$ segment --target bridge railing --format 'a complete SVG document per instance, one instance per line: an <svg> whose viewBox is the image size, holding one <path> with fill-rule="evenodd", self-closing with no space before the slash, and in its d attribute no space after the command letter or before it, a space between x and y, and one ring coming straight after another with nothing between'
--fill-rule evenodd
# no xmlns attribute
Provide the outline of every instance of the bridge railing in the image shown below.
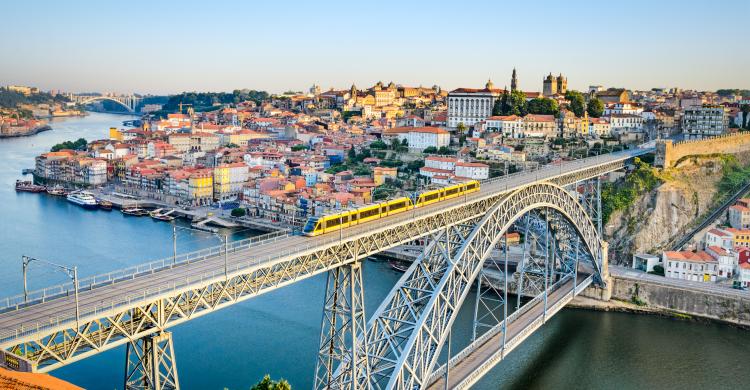
<svg viewBox="0 0 750 390"><path fill-rule="evenodd" d="M84 291L111 284L120 281L132 279L140 275L148 274L182 265L204 260L210 257L216 256L224 252L224 245L210 247L195 251L180 254L141 264L134 265L126 268L86 277L79 280L79 291ZM19 309L26 306L44 302L48 300L72 294L74 290L73 281L36 290L30 291L27 295L21 294L14 296L8 297L0 301L0 312ZM289 231L278 231L255 237L230 242L227 251L232 252L247 249L253 246L274 242L289 236Z"/></svg>

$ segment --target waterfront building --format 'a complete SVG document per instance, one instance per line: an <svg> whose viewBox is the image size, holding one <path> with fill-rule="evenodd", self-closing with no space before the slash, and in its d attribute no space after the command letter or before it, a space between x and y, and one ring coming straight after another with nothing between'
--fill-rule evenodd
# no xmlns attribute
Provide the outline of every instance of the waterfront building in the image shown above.
<svg viewBox="0 0 750 390"><path fill-rule="evenodd" d="M212 202L213 194L213 177L211 169L196 169L190 174L188 182L188 197L193 205L208 205Z"/></svg>
<svg viewBox="0 0 750 390"><path fill-rule="evenodd" d="M723 279L731 279L733 276L738 263L738 257L736 252L726 250L723 248L716 246L708 246L705 251L716 260L718 264L718 270L717 277Z"/></svg>
<svg viewBox="0 0 750 390"><path fill-rule="evenodd" d="M690 139L698 139L716 136L726 133L728 128L728 117L726 108L722 106L712 105L705 105L701 106L696 106L684 109L680 123L684 137Z"/></svg>
<svg viewBox="0 0 750 390"><path fill-rule="evenodd" d="M735 247L734 238L734 234L731 232L724 229L718 228L712 228L706 233L704 241L706 246L717 246L726 249L731 249Z"/></svg>
<svg viewBox="0 0 750 390"><path fill-rule="evenodd" d="M213 177L214 194L213 195L214 199L218 201L224 201L236 199L243 189L249 178L249 168L245 163L239 162L240 163L221 164L214 168Z"/></svg>
<svg viewBox="0 0 750 390"><path fill-rule="evenodd" d="M692 252L690 251L664 251L662 259L665 270L665 277L670 278L692 281L709 282L715 282L717 277L718 269L718 261L705 251Z"/></svg>
<svg viewBox="0 0 750 390"><path fill-rule="evenodd" d="M632 268L645 272L650 272L654 271L654 267L662 263L661 257L655 255L647 254L634 254L633 257Z"/></svg>

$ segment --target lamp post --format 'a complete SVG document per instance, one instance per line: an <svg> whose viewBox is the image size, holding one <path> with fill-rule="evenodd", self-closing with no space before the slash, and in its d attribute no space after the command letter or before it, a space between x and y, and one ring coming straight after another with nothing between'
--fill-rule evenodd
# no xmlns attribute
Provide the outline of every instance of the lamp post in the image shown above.
<svg viewBox="0 0 750 390"><path fill-rule="evenodd" d="M27 302L28 297L27 282L28 266L34 261L53 267L66 273L72 280L74 288L75 311L76 319L76 327L79 327L80 318L78 282L77 266L69 267L43 260L27 256L22 256L23 274L24 302Z"/></svg>

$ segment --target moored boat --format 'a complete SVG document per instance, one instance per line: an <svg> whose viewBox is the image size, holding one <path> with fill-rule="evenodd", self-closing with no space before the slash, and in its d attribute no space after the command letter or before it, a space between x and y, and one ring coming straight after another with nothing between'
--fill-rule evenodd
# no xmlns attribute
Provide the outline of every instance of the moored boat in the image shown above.
<svg viewBox="0 0 750 390"><path fill-rule="evenodd" d="M97 208L97 202L93 195L86 192L81 191L79 192L74 192L67 195L66 199L70 202L77 205L87 209L93 209Z"/></svg>
<svg viewBox="0 0 750 390"><path fill-rule="evenodd" d="M30 192L37 193L45 191L46 187L39 185L34 185L32 181L27 181L17 180L15 186L15 190L19 192Z"/></svg>
<svg viewBox="0 0 750 390"><path fill-rule="evenodd" d="M54 196L65 196L67 195L67 191L61 186L55 186L53 187L48 187L46 190L47 194Z"/></svg>
<svg viewBox="0 0 750 390"><path fill-rule="evenodd" d="M136 207L123 207L121 210L122 213L126 215L132 216L136 216L138 217L148 215L149 213L148 211L142 208Z"/></svg>
<svg viewBox="0 0 750 390"><path fill-rule="evenodd" d="M98 204L101 209L107 211L111 211L113 206L113 205L110 201L104 200L98 200Z"/></svg>

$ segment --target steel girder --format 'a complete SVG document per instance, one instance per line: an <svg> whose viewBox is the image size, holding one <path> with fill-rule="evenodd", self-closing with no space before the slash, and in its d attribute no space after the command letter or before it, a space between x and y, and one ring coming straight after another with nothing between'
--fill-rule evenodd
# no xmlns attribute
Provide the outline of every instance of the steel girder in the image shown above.
<svg viewBox="0 0 750 390"><path fill-rule="evenodd" d="M483 216L496 203L508 196L508 192L500 191L493 194L394 225L382 227L374 225L372 231L349 238L337 244L328 244L284 258L239 270L224 276L202 279L178 289L125 301L119 304L81 313L80 324L72 320L61 321L36 329L30 327L19 331L13 339L4 341L0 347L28 361L34 371L46 372L92 355L133 341L238 302L332 269L352 261L439 231L447 226ZM560 185L569 185L623 167L624 161L613 161L553 177L550 182Z"/></svg>
<svg viewBox="0 0 750 390"><path fill-rule="evenodd" d="M365 334L366 319L364 301L364 289L362 279L362 267L360 262L354 262L328 271L326 290L321 328L320 345L318 355L314 389L359 389L358 382L352 382L353 378L368 377L369 373L367 362L367 345L366 340L358 339L357 335ZM340 371L333 373L340 366Z"/></svg>
<svg viewBox="0 0 750 390"><path fill-rule="evenodd" d="M367 379L372 388L411 389L423 387L433 368L453 321L484 261L501 237L516 220L532 210L542 208L553 209L571 222L593 258L599 258L601 253L601 243L595 227L582 207L570 193L556 185L546 183L530 185L517 190L496 204L483 218L475 220L476 225L466 224L447 225L444 231L437 233L431 243L389 294L368 324L369 355L371 376ZM599 272L598 265L594 263L595 272Z"/></svg>
<svg viewBox="0 0 750 390"><path fill-rule="evenodd" d="M124 384L124 390L180 390L171 332L163 332L159 334L152 334L127 344L126 357L126 370Z"/></svg>

